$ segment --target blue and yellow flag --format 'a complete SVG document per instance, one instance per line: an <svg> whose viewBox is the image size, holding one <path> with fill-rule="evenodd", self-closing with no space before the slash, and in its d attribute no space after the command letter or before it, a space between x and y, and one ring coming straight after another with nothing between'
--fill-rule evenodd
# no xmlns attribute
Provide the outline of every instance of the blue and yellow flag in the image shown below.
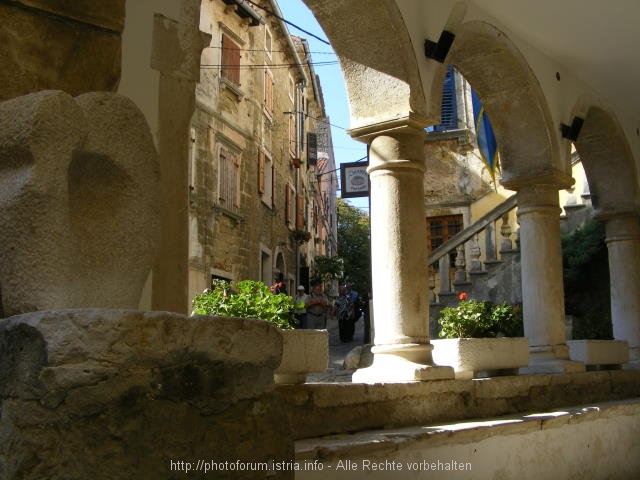
<svg viewBox="0 0 640 480"><path fill-rule="evenodd" d="M495 186L496 182L495 177L496 171L499 167L499 161L497 143L488 117L476 93L472 89L472 99L477 141L483 162L485 163Z"/></svg>

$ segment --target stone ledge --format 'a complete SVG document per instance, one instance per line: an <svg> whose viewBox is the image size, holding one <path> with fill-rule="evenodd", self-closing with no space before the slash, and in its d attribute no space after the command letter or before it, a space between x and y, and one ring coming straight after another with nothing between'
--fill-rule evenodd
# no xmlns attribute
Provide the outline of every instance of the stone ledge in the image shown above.
<svg viewBox="0 0 640 480"><path fill-rule="evenodd" d="M318 459L327 462L337 459L360 457L365 458L387 456L391 458L398 450L415 447L419 442L421 450L435 447L475 443L493 436L516 435L563 427L580 423L622 416L640 416L640 397L628 400L587 404L561 409L555 409L521 415L512 415L467 422L438 425L420 426L370 431L300 440L296 441L296 460L300 462Z"/></svg>
<svg viewBox="0 0 640 480"><path fill-rule="evenodd" d="M281 386L276 389L288 404L287 409L294 434L297 439L364 430L401 427L419 424L498 416L534 410L581 404L588 402L616 400L640 396L640 371L614 371L607 371L566 374L528 375L510 376L469 380L449 380L370 385L341 383L325 384L308 384L296 386Z"/></svg>

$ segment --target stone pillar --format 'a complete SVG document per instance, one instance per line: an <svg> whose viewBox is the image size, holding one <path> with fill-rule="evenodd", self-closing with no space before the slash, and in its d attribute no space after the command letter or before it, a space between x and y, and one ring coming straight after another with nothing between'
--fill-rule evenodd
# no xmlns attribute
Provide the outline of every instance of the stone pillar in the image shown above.
<svg viewBox="0 0 640 480"><path fill-rule="evenodd" d="M611 309L614 339L627 341L629 346L629 361L631 367L640 368L640 297L638 293L640 285L640 223L637 213L627 213L613 216L604 214L596 216L605 222L606 240L608 251L610 278Z"/></svg>
<svg viewBox="0 0 640 480"><path fill-rule="evenodd" d="M520 226L520 242L524 327L525 335L529 340L531 351L531 359L529 367L522 368L521 373L564 373L584 371L583 363L570 361L564 326L564 297L560 235L558 185L548 182L551 184L524 184L518 186L518 215Z"/></svg>
<svg viewBox="0 0 640 480"><path fill-rule="evenodd" d="M199 81L201 50L209 44L210 36L198 30L200 5L199 0L181 0L181 18L179 22L157 15L154 19L154 25L151 67L159 72L158 129L158 151L161 170L162 211L161 238L158 254L153 269L151 308L155 310L185 313L189 312L188 277L189 225L188 220L188 176L189 128L195 105L195 84Z"/></svg>
<svg viewBox="0 0 640 480"><path fill-rule="evenodd" d="M371 215L373 302L375 317L374 361L370 367L354 372L353 382L409 381L453 378L453 370L449 367L437 367L433 365L428 329L428 274L426 248L423 179L425 169L423 161L423 129L406 127L401 130L394 130L375 136L370 147Z"/></svg>

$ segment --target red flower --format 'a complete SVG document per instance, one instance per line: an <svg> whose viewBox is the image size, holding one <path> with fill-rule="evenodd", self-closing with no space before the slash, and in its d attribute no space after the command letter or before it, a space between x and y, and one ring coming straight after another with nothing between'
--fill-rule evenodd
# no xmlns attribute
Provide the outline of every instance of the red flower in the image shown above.
<svg viewBox="0 0 640 480"><path fill-rule="evenodd" d="M467 299L468 295L467 293L463 292L458 295L459 300L463 301Z"/></svg>

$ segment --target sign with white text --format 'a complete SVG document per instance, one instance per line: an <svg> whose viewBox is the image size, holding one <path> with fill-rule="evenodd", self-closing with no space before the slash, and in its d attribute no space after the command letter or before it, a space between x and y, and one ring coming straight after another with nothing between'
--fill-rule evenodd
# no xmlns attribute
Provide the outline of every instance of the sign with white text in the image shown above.
<svg viewBox="0 0 640 480"><path fill-rule="evenodd" d="M344 198L365 197L369 196L370 186L369 178L367 171L368 163L358 162L354 162L352 163L343 163L340 168L341 172L341 197Z"/></svg>

